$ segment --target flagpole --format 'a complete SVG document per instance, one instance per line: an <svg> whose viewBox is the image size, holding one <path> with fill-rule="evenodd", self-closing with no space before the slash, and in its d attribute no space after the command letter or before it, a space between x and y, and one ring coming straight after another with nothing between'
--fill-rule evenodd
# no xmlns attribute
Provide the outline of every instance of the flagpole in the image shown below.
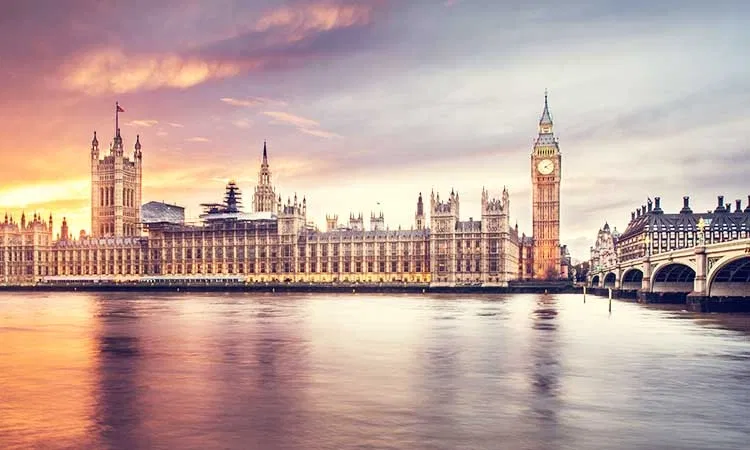
<svg viewBox="0 0 750 450"><path fill-rule="evenodd" d="M115 134L116 136L119 129L119 102L116 102L116 127Z"/></svg>

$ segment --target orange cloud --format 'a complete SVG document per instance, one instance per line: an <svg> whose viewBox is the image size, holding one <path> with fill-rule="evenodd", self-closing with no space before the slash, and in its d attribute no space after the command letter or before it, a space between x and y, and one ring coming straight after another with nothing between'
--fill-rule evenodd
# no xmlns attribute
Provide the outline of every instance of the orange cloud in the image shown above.
<svg viewBox="0 0 750 450"><path fill-rule="evenodd" d="M166 87L184 89L210 80L231 77L251 68L256 64L249 62L242 63L209 61L191 58L185 58L175 55L143 55L129 56L118 50L102 50L86 54L63 69L63 86L69 89L95 95L107 93L126 93L141 90L150 90Z"/></svg>
<svg viewBox="0 0 750 450"><path fill-rule="evenodd" d="M244 107L253 107L262 105L273 104L277 104L283 106L287 104L285 102L259 97L252 97L245 99L239 99L233 98L226 97L219 99L225 103L233 106Z"/></svg>
<svg viewBox="0 0 750 450"><path fill-rule="evenodd" d="M311 34L341 28L346 28L365 25L371 22L374 6L365 2L353 4L340 4L321 2L323 3L312 3L299 6L285 6L268 12L255 23L254 32L265 32L277 28L290 28L293 32L285 36L288 42L296 42L305 38Z"/></svg>
<svg viewBox="0 0 750 450"><path fill-rule="evenodd" d="M185 140L188 142L198 142L202 143L209 142L211 141L207 138L203 137L192 137Z"/></svg>

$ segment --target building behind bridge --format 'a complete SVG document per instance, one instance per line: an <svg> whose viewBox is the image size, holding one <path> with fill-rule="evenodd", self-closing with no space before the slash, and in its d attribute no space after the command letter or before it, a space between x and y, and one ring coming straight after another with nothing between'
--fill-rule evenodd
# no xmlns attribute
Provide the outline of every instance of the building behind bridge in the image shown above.
<svg viewBox="0 0 750 450"><path fill-rule="evenodd" d="M683 208L675 213L665 213L661 207L661 197L651 199L631 213L630 220L624 232L610 231L608 223L598 232L596 243L591 249L590 265L592 269L604 270L615 267L620 262L625 262L643 257L697 246L702 243L707 245L750 237L750 195L744 210L740 199L735 200L734 205L724 202L724 196L719 195L714 209L701 213L692 212L688 196L683 197Z"/></svg>

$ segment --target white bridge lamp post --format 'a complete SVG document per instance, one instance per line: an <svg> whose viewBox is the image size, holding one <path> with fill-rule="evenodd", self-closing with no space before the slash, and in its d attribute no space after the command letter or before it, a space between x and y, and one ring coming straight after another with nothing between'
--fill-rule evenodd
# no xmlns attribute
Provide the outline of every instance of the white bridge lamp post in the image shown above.
<svg viewBox="0 0 750 450"><path fill-rule="evenodd" d="M699 246L704 246L705 244L705 236L704 231L706 227L707 224L701 216L697 224L697 227L699 232L698 237L698 242L697 242Z"/></svg>

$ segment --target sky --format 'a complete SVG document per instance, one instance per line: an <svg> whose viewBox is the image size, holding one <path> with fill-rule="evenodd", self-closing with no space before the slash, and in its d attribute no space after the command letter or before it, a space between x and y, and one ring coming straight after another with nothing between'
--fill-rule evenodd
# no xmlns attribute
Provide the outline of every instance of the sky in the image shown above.
<svg viewBox="0 0 750 450"><path fill-rule="evenodd" d="M549 0L363 0L359 1L117 0L4 1L0 29L0 207L11 213L54 213L57 226L65 215L73 231L90 228L90 143L95 130L103 148L113 139L115 101L125 109L119 120L128 155L138 134L143 147L143 201L165 201L185 206L189 217L198 216L198 203L221 201L225 182L234 178L242 189L249 210L264 143L267 139L273 181L282 198L306 196L309 219L324 229L326 214L348 215L382 210L389 228L412 227L418 194L460 192L462 220L479 217L482 187L498 198L506 185L510 193L511 221L531 235L531 170L529 161L546 90L562 154L561 237L575 259L584 260L605 220L623 231L634 208L659 195L665 211L678 211L687 194L695 211L714 208L717 194L746 203L750 193L748 153L750 129L750 61L747 57L749 3L743 1Z"/></svg>

